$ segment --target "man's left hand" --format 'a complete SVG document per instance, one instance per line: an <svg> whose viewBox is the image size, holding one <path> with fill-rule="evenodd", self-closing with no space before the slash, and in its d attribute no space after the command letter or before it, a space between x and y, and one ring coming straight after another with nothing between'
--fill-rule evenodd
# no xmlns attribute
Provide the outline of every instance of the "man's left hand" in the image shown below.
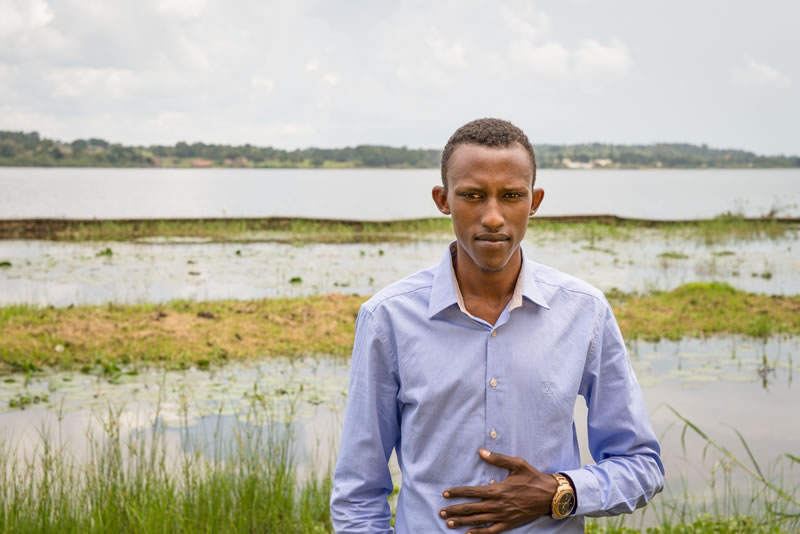
<svg viewBox="0 0 800 534"><path fill-rule="evenodd" d="M477 498L481 501L450 506L444 508L439 512L449 528L491 524L491 526L471 529L465 534L493 534L506 531L529 522L543 515L548 515L551 511L552 500L555 494L558 484L552 476L541 472L531 466L523 458L511 457L481 449L478 454L485 462L509 470L509 475L504 481L486 486L469 486L450 488L443 492L444 498Z"/></svg>

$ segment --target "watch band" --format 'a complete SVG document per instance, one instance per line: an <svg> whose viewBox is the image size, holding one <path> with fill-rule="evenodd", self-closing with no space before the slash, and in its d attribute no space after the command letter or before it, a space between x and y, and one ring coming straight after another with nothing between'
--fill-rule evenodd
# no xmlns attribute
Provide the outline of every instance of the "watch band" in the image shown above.
<svg viewBox="0 0 800 534"><path fill-rule="evenodd" d="M562 519L571 515L575 508L577 502L575 492L569 480L565 476L560 473L551 474L558 484L551 506L551 516L555 519Z"/></svg>

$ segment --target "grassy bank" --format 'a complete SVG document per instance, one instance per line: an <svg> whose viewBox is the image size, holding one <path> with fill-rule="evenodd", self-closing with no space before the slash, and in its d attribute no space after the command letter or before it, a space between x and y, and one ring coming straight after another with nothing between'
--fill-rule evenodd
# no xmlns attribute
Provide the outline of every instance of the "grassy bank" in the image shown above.
<svg viewBox="0 0 800 534"><path fill-rule="evenodd" d="M187 238L229 242L266 241L294 243L335 243L404 241L429 237L452 237L450 218L438 218L382 222L339 221L277 218L255 219L213 219L118 220L114 221L45 219L0 221L0 239L35 239L65 241L129 241L153 238ZM553 238L584 239L592 242L605 239L630 239L636 237L636 232L645 229L662 232L668 236L681 237L698 240L709 244L729 240L744 240L777 238L800 231L800 223L792 220L765 219L749 219L739 216L727 215L708 220L690 221L653 221L626 219L611 216L581 217L533 218L528 226L531 235Z"/></svg>
<svg viewBox="0 0 800 534"><path fill-rule="evenodd" d="M65 308L10 306L0 308L0 370L36 369L45 366L91 369L95 367L134 363L152 363L170 366L208 365L229 360L275 355L297 355L315 353L346 355L351 351L356 313L366 297L333 294L313 297L211 302L175 301L163 304L88 306ZM669 339L734 334L764 338L776 334L800 335L800 296L770 296L747 293L719 283L692 283L668 292L658 292L646 295L611 293L609 297L623 332L628 339Z"/></svg>

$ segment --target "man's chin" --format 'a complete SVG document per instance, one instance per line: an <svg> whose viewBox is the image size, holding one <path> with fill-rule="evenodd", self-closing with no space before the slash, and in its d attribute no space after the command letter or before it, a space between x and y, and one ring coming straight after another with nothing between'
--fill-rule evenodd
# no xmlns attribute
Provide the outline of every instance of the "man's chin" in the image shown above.
<svg viewBox="0 0 800 534"><path fill-rule="evenodd" d="M510 254L506 251L498 252L498 254L485 255L481 255L475 258L475 263L479 266L481 270L489 272L498 272L503 270L508 264L514 253Z"/></svg>

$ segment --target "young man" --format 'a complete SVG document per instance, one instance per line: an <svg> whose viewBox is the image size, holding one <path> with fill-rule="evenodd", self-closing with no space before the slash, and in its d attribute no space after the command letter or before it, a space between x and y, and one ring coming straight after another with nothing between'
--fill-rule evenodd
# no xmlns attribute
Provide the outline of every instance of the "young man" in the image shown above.
<svg viewBox="0 0 800 534"><path fill-rule="evenodd" d="M393 487L386 461L395 449L402 476L395 526L398 534L457 531L481 534L504 532L583 532L583 516L618 514L643 506L663 487L663 467L657 442L615 318L603 293L584 282L529 260L520 247L529 219L541 204L545 191L534 188L536 167L534 152L525 134L507 121L483 118L460 127L449 140L442 157L442 186L434 187L433 199L440 211L451 216L456 237L439 264L386 287L362 306L357 319L348 401L330 508L336 533L391 533L388 497ZM588 404L588 435L590 451L597 464L581 467L572 410L578 395Z"/></svg>

